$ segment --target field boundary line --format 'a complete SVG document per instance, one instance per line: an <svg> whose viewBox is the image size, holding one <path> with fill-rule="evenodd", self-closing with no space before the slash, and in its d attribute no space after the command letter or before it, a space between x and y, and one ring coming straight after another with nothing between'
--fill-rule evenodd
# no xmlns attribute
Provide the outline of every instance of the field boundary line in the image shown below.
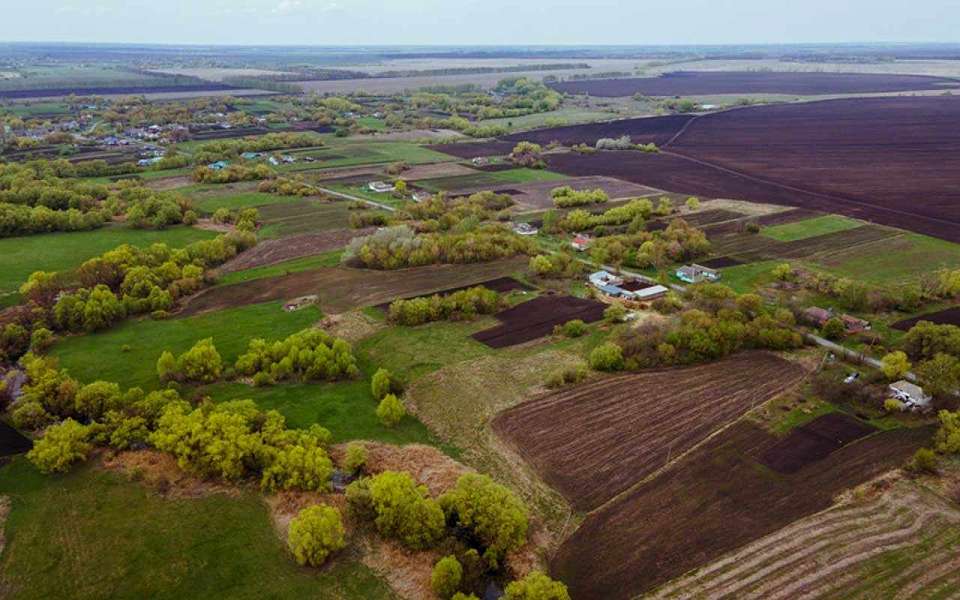
<svg viewBox="0 0 960 600"><path fill-rule="evenodd" d="M388 205L364 198L318 186L317 189L324 193L345 199L362 202L368 205L392 212L395 212L397 209Z"/></svg>
<svg viewBox="0 0 960 600"><path fill-rule="evenodd" d="M703 115L695 115L687 121L661 148L665 148L669 146L686 132L690 125L699 119Z"/></svg>

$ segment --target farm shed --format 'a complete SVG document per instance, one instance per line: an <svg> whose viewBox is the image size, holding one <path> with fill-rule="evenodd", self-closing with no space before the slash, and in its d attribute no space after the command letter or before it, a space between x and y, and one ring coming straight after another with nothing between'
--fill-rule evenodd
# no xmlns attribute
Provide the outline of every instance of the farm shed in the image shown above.
<svg viewBox="0 0 960 600"><path fill-rule="evenodd" d="M718 270L696 264L680 267L675 273L677 278L687 283L714 282L719 280L721 276Z"/></svg>
<svg viewBox="0 0 960 600"><path fill-rule="evenodd" d="M889 389L894 397L904 403L905 407L914 410L924 410L929 408L932 398L924 392L921 387L904 380L900 380L889 385Z"/></svg>
<svg viewBox="0 0 960 600"><path fill-rule="evenodd" d="M588 236L582 235L577 235L572 239L571 245L575 250L579 251L583 251L587 250L592 243L593 239Z"/></svg>
<svg viewBox="0 0 960 600"><path fill-rule="evenodd" d="M370 182L367 187L371 191L377 193L384 193L391 192L396 188L393 184L382 182L376 181L378 182Z"/></svg>

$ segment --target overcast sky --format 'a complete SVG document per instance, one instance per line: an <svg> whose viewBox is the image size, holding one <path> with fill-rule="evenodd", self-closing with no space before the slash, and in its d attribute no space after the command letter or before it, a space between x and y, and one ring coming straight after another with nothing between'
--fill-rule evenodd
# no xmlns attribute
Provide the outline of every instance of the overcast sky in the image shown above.
<svg viewBox="0 0 960 600"><path fill-rule="evenodd" d="M681 44L905 41L960 42L960 0L413 0L0 0L0 41L59 41L231 44L387 45L392 44Z"/></svg>

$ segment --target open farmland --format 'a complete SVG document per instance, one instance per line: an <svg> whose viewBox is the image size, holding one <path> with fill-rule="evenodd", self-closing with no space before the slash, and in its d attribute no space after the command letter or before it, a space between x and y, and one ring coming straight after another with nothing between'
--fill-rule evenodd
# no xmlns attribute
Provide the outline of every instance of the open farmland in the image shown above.
<svg viewBox="0 0 960 600"><path fill-rule="evenodd" d="M648 598L661 599L700 598L706 600L735 597L747 599L784 600L801 597L836 598L937 598L960 587L960 574L956 558L945 560L960 541L960 513L954 504L909 480L891 481L881 479L867 486L867 496L853 496L820 513L800 520L779 531L745 546L702 568L665 585Z"/></svg>
<svg viewBox="0 0 960 600"><path fill-rule="evenodd" d="M556 142L565 145L587 144L592 146L599 138L615 138L627 135L636 143L654 143L659 146L665 144L694 117L690 115L674 115L661 117L646 117L551 128L512 134L500 139L513 143L521 141L528 141L544 145Z"/></svg>
<svg viewBox="0 0 960 600"><path fill-rule="evenodd" d="M458 265L439 265L389 271L379 271L342 267L317 269L208 289L194 296L185 303L183 314L188 315L277 300L286 300L312 294L319 295L321 308L326 312L342 312L360 306L372 306L401 297L425 294L453 287L468 285L525 270L527 261L524 257L494 262Z"/></svg>
<svg viewBox="0 0 960 600"><path fill-rule="evenodd" d="M495 316L502 324L473 334L473 338L493 348L502 348L532 341L550 334L555 326L577 319L590 323L602 320L606 305L596 301L567 296L545 295L499 312Z"/></svg>
<svg viewBox="0 0 960 600"><path fill-rule="evenodd" d="M371 234L373 229L334 229L318 233L308 233L264 241L227 262L218 269L218 273L228 273L275 264L294 259L319 254L344 247L355 237Z"/></svg>
<svg viewBox="0 0 960 600"><path fill-rule="evenodd" d="M325 231L346 229L350 228L348 202L342 201L323 201L290 198L287 202L265 205L258 208L262 225L260 235L264 238L274 238Z"/></svg>
<svg viewBox="0 0 960 600"><path fill-rule="evenodd" d="M770 94L817 95L878 93L929 90L940 90L960 87L960 80L948 78L917 75L845 73L787 72L724 72L674 71L657 77L601 79L555 83L550 86L560 92L605 97L631 96L638 94L649 96L698 96L724 94Z"/></svg>
<svg viewBox="0 0 960 600"><path fill-rule="evenodd" d="M578 510L589 510L597 507L665 465L749 410L793 386L803 378L805 371L797 365L767 353L748 353L708 365L616 376L561 391L520 405L497 416L493 423L494 430L513 445L524 458L533 464L544 479L563 494Z"/></svg>
<svg viewBox="0 0 960 600"><path fill-rule="evenodd" d="M576 190L584 190L603 189L612 200L643 197L660 193L648 187L609 177L583 177L556 179L552 178L542 181L514 184L504 184L489 186L484 185L452 188L448 191L454 195L466 195L486 190L509 194L516 203L520 212L550 208L554 206L552 190L562 186L569 186ZM429 180L425 182L418 182L418 185L429 184ZM504 171L495 174L510 172Z"/></svg>
<svg viewBox="0 0 960 600"><path fill-rule="evenodd" d="M735 198L792 206L840 214L955 241L960 240L960 131L952 126L960 117L960 98L943 96L848 99L810 103L744 108L694 117L664 117L604 123L606 137L630 134L636 121L650 121L646 129L660 131L662 153L650 154L627 151L580 155L564 153L547 155L549 168L570 175L608 175L670 191L720 198ZM571 127L538 131L534 141L569 137L571 142L589 141L598 135L570 135Z"/></svg>
<svg viewBox="0 0 960 600"><path fill-rule="evenodd" d="M570 587L573 598L630 599L794 522L830 507L835 495L845 489L860 484L901 463L929 439L930 429L904 429L881 432L861 439L834 452L821 461L790 475L779 474L762 466L757 457L779 440L754 424L742 420L672 464L666 471L626 492L588 515L576 532L564 542L552 563L553 569Z"/></svg>

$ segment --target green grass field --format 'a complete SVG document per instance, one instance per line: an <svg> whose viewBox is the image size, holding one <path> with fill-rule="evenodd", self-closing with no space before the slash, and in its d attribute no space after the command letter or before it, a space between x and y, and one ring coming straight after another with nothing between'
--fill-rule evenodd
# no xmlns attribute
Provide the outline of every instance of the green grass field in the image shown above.
<svg viewBox="0 0 960 600"><path fill-rule="evenodd" d="M825 215L819 217L763 228L762 235L783 242L794 241L856 228L862 226L863 222L836 215Z"/></svg>
<svg viewBox="0 0 960 600"><path fill-rule="evenodd" d="M312 233L334 229L348 228L350 215L349 202L341 201L326 202L324 201L292 198L282 203L272 204L259 207L259 211L262 225L259 234L260 239L284 237L304 233Z"/></svg>
<svg viewBox="0 0 960 600"><path fill-rule="evenodd" d="M480 120L480 125L500 125L513 130L521 130L560 126L594 122L614 119L622 116L614 113L590 110L579 108L562 108L558 110L515 117Z"/></svg>
<svg viewBox="0 0 960 600"><path fill-rule="evenodd" d="M314 163L301 162L280 166L279 171L306 171L326 168L385 163L403 161L414 164L451 161L452 157L409 142L375 142L367 140L359 141L351 141L341 138L328 138L326 147L305 152L289 152L295 156L308 155L319 159Z"/></svg>
<svg viewBox="0 0 960 600"><path fill-rule="evenodd" d="M383 131L387 129L385 121L381 119L370 116L365 116L357 119L357 123L359 126L379 131Z"/></svg>
<svg viewBox="0 0 960 600"><path fill-rule="evenodd" d="M210 214L221 208L227 208L233 210L277 204L287 204L297 199L268 193L254 192L229 193L221 195L211 195L205 192L201 195L195 195L194 207L204 213Z"/></svg>
<svg viewBox="0 0 960 600"><path fill-rule="evenodd" d="M868 283L887 284L900 282L915 281L925 274L931 273L943 268L955 269L960 267L960 245L951 242L905 231L902 235L870 244L855 246L843 251L833 253L821 267L835 274L860 280Z"/></svg>
<svg viewBox="0 0 960 600"><path fill-rule="evenodd" d="M755 263L750 263L721 269L721 278L720 283L727 286L739 293L745 293L753 291L759 286L766 283L773 278L770 273L774 267L781 263L777 261L764 261Z"/></svg>
<svg viewBox="0 0 960 600"><path fill-rule="evenodd" d="M518 168L503 171L485 172L467 175L418 180L417 185L431 191L453 190L487 186L492 187L510 184L518 184L545 181L559 181L568 178L564 175L546 170L538 169Z"/></svg>
<svg viewBox="0 0 960 600"><path fill-rule="evenodd" d="M177 227L164 230L141 230L115 225L96 230L80 232L55 233L0 239L0 297L15 292L31 273L38 270L51 271L62 271L77 267L85 260L97 256L122 244L129 244L143 247L160 241L175 247L182 247L192 242L215 237L216 233L188 227Z"/></svg>
<svg viewBox="0 0 960 600"><path fill-rule="evenodd" d="M0 589L7 600L44 600L52 598L132 600L136 599L229 598L258 600L266 598L318 598L326 600L357 598L387 599L395 597L383 581L348 555L342 555L322 570L298 567L273 528L260 494L243 490L237 497L220 494L188 499L167 499L122 476L87 464L64 476L43 476L22 457L0 468L0 495L12 497L13 506L6 525L7 547L0 558Z"/></svg>
<svg viewBox="0 0 960 600"><path fill-rule="evenodd" d="M334 250L324 253L290 260L275 264L235 272L224 275L218 280L217 285L226 285L258 279L299 272L322 267L334 267L340 264L341 250Z"/></svg>
<svg viewBox="0 0 960 600"><path fill-rule="evenodd" d="M232 365L240 354L246 350L250 339L258 337L279 339L313 325L322 316L318 308L310 307L294 312L282 311L282 303L276 302L248 306L185 318L156 321L148 318L127 321L112 329L99 333L68 337L55 344L49 353L59 359L61 365L82 382L101 380L117 382L123 387L139 386L146 390L159 387L155 368L156 362L162 352L168 350L178 354L188 349L198 340L211 337L226 365ZM129 346L129 351L123 352L123 346Z"/></svg>

